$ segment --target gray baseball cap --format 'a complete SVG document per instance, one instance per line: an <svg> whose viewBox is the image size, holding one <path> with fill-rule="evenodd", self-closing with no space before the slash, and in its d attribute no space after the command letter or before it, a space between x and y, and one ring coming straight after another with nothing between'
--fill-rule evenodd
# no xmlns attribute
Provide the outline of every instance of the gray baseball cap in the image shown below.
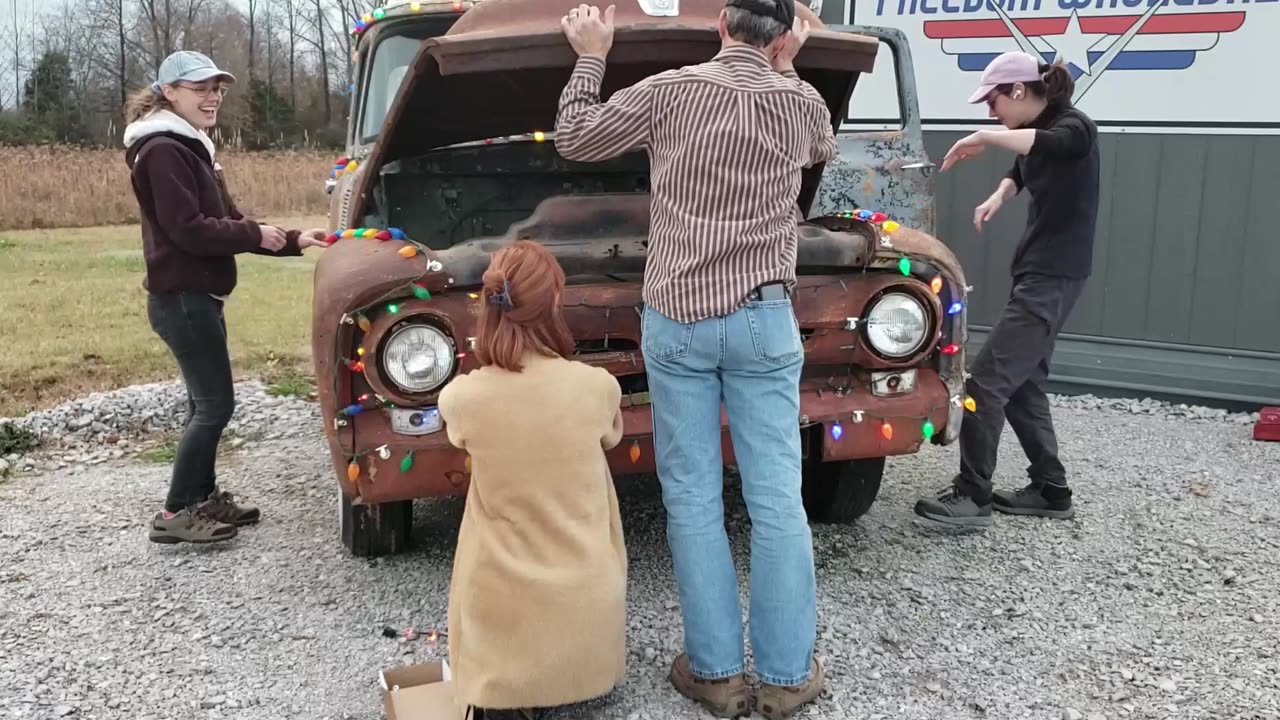
<svg viewBox="0 0 1280 720"><path fill-rule="evenodd" d="M163 85L172 85L181 81L198 83L218 76L233 84L236 80L232 74L218 68L211 59L203 54L192 51L178 51L168 56L162 63L159 69L156 82L151 87L158 92Z"/></svg>

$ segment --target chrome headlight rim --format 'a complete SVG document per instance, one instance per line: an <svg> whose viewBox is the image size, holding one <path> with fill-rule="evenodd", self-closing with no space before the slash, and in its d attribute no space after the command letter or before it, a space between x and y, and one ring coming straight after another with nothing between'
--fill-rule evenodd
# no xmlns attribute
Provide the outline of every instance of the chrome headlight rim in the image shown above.
<svg viewBox="0 0 1280 720"><path fill-rule="evenodd" d="M905 362L918 356L926 349L935 325L935 320L928 303L909 287L904 285L896 285L884 289L870 299L863 314L862 335L869 351L883 360L895 363ZM906 299L918 312L921 322L921 331L918 338L913 342L908 350L901 352L892 352L877 346L871 333L872 319L875 312L883 306L886 302L898 298Z"/></svg>
<svg viewBox="0 0 1280 720"><path fill-rule="evenodd" d="M379 345L377 357L377 370L382 379L392 390L406 398L415 398L425 396L438 391L451 380L456 373L458 364L456 343L450 333L428 313L403 318L389 329ZM432 333L442 345L443 358L436 357L435 362L446 361L447 365L435 381L419 386L411 386L401 381L389 366L389 360L392 356L395 343L407 333L422 330Z"/></svg>

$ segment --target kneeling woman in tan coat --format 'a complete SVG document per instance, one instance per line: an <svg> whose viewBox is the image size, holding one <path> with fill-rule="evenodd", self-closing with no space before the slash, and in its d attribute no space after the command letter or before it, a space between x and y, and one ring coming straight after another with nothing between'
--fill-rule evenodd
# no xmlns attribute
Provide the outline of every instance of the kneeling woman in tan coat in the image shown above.
<svg viewBox="0 0 1280 720"><path fill-rule="evenodd" d="M484 367L450 382L438 403L452 443L470 454L471 478L454 561L448 612L450 662L459 703L477 709L476 718L533 717L532 709L572 704L608 694L623 677L625 669L625 599L627 563L617 498L604 451L621 442L620 386L608 371L569 360L575 346L559 306L566 278L553 256L535 242L519 242L496 253L484 277L483 306L475 353Z"/></svg>

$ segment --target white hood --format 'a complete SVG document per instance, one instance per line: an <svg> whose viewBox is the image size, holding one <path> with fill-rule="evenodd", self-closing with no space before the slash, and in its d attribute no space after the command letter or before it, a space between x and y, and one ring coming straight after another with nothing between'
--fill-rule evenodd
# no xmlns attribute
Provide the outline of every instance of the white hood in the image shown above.
<svg viewBox="0 0 1280 720"><path fill-rule="evenodd" d="M178 134L198 140L205 146L212 162L216 156L213 142L205 132L197 129L181 117L169 110L160 109L152 112L128 125L124 131L123 142L126 148L130 147L139 140L150 135L166 132ZM214 160L214 168L219 165Z"/></svg>

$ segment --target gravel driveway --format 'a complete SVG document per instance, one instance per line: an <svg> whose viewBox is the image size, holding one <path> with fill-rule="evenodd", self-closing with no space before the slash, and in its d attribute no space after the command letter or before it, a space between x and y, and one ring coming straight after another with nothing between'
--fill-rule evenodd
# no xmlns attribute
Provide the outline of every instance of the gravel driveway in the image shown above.
<svg viewBox="0 0 1280 720"><path fill-rule="evenodd" d="M829 690L807 716L835 718L1077 718L1280 718L1280 506L1276 504L1280 446L1250 441L1248 418L1124 401L1110 404L1087 398L1059 402L1055 417L1077 493L1078 517L1066 523L1001 517L987 534L948 534L916 525L910 508L916 497L943 485L958 463L954 446L891 461L881 500L856 527L815 527L820 602L819 652L829 666ZM111 433L142 403L165 408L151 414L157 427L173 419L176 389L137 389L25 420L47 433L71 423L90 444L37 462L35 470L0 482L0 718L381 718L377 671L384 666L437 656L444 643L383 637L383 628L443 629L451 551L462 509L459 501L421 502L416 509L416 551L374 561L349 558L336 538L336 501L312 405L268 398L252 384L242 389L236 428L249 441L222 461L222 482L264 506L265 521L225 548L160 547L145 540L145 521L163 499L168 467L134 460ZM630 663L626 683L607 699L558 712L560 718L708 718L670 690L664 675L681 637L656 481L624 483L621 497L631 561ZM729 530L743 568L750 530L737 488L729 483ZM998 484L1020 485L1024 459L1008 431Z"/></svg>

